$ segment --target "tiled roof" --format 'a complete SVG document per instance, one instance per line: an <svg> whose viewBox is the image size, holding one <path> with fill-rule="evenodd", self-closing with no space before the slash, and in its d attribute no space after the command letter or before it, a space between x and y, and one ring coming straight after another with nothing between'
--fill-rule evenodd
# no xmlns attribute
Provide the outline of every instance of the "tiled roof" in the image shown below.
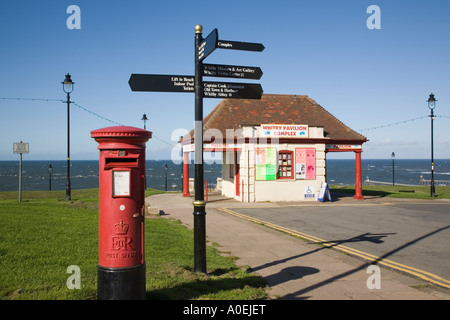
<svg viewBox="0 0 450 320"><path fill-rule="evenodd" d="M205 136L204 137L205 142L209 140L208 132L215 132L211 129L219 130L224 138L226 137L226 129L236 129L247 126L258 126L262 124L306 124L312 127L323 127L325 138L330 139L330 143L342 141L358 143L366 142L367 138L351 129L306 95L294 95L264 94L260 100L230 99L225 99L216 106L212 112L205 117L203 123ZM194 137L193 131L189 134Z"/></svg>

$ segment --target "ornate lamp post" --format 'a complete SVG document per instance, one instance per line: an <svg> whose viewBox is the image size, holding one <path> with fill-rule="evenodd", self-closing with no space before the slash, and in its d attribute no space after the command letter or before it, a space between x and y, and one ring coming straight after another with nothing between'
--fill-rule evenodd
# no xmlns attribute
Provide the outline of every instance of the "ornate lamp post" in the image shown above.
<svg viewBox="0 0 450 320"><path fill-rule="evenodd" d="M74 83L71 79L71 75L68 73L65 77L64 81L62 82L63 86L63 90L67 95L67 150L67 175L66 196L66 200L69 201L71 200L71 194L70 171L70 101L70 94L73 90L73 87Z"/></svg>
<svg viewBox="0 0 450 320"><path fill-rule="evenodd" d="M431 128L431 180L430 189L431 197L435 197L435 193L434 174L434 151L433 130L433 122L435 117L434 116L434 109L436 105L436 100L433 93L430 93L428 101L427 99L429 110L430 108Z"/></svg>

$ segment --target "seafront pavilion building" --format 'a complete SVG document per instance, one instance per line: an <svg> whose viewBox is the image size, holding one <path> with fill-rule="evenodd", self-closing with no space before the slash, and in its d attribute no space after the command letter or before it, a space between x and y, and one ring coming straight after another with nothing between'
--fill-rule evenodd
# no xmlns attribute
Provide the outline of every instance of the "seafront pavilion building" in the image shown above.
<svg viewBox="0 0 450 320"><path fill-rule="evenodd" d="M312 99L305 95L264 94L260 100L223 99L203 121L204 151L222 152L222 182L221 189L222 195L244 202L277 201L316 201L322 184L327 181L326 158L328 152L353 152L355 156L355 199L364 199L362 193L361 160L362 146L367 138L348 127ZM190 196L188 164L189 153L194 151L194 132L192 131L181 139L184 156L184 183L183 196Z"/></svg>

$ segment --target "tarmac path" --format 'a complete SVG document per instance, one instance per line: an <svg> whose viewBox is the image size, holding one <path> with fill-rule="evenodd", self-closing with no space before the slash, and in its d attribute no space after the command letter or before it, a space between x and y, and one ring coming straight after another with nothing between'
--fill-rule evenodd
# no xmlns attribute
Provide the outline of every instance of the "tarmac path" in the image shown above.
<svg viewBox="0 0 450 320"><path fill-rule="evenodd" d="M450 287L450 251L447 246L450 241L450 203L410 202L402 202L397 201L388 203L375 203L354 205L348 204L330 204L319 206L298 205L286 207L270 206L266 208L243 208L231 209L236 213L254 219L258 219L260 223L271 223L292 230L316 243L348 250L342 250L353 254L358 253L366 258L395 261L399 267L414 270L420 270L424 273L430 273L444 285Z"/></svg>
<svg viewBox="0 0 450 320"><path fill-rule="evenodd" d="M272 224L274 228L280 230L284 228L293 235L299 236L317 244L322 244L365 259L371 261L379 261L385 265L424 279L450 289L450 251L447 246L450 241L450 203L410 202L403 202L396 201L388 203L351 204L329 204L320 206L303 204L288 206L272 206L256 208L244 208L222 209L230 213L265 225Z"/></svg>
<svg viewBox="0 0 450 320"><path fill-rule="evenodd" d="M323 300L450 300L450 289L437 285L421 276L413 275L411 268L404 271L396 264L394 268L386 263L387 259L413 246L412 244L394 241L397 234L403 235L403 231L388 229L369 229L359 230L356 223L351 229L350 234L322 234L324 240L311 232L302 237L302 232L281 226L281 221L274 222L264 221L239 212L258 214L267 212L266 218L280 218L281 212L276 213L270 210L283 210L288 207L287 212L296 211L292 208L315 208L321 210L328 206L341 207L342 212L353 212L357 209L375 207L379 209L387 208L386 199L370 199L359 201L346 197L332 203L243 203L216 195L210 195L206 210L206 226L207 240L209 244L216 243L223 254L238 257L235 261L237 266L247 268L263 277L268 282L270 298L277 299L298 300L298 299ZM189 228L193 228L193 197L183 197L179 194L161 194L145 198L151 212L161 214L161 218L175 219L180 221ZM350 255L341 253L348 245L364 243L371 245L389 244L392 248L384 258L351 247ZM439 230L441 221L438 225L432 227L433 234L415 234L411 241L419 243L445 233L448 229ZM377 273L371 269L371 264L374 260L379 267L380 288L370 288L369 282ZM314 213L310 210L309 216L294 218L304 227L304 220L310 220ZM302 231L311 231L317 227L311 226ZM331 229L333 223L324 216ZM352 219L364 222L365 216L360 219ZM301 236L302 240L291 235ZM330 246L337 250L326 249Z"/></svg>

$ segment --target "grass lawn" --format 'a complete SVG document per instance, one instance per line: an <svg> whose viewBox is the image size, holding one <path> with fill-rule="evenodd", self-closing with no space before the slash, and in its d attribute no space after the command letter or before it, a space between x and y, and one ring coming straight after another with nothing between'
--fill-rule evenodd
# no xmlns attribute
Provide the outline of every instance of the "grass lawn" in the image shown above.
<svg viewBox="0 0 450 320"><path fill-rule="evenodd" d="M399 198L426 199L432 199L430 196L430 187L424 186L366 186L362 185L362 194L368 196L390 197ZM435 199L450 199L450 187L435 187ZM330 192L355 193L355 186L348 186L330 185Z"/></svg>
<svg viewBox="0 0 450 320"><path fill-rule="evenodd" d="M96 299L98 251L98 189L72 190L72 202L65 201L65 191L39 191L22 193L22 203L18 202L18 192L0 192L0 299L51 300L55 299L78 300ZM193 231L187 229L178 222L156 217L146 220L145 245L147 299L180 299L215 299L234 300L268 299L265 290L266 283L262 278L236 267L232 258L221 256L219 251L212 247L207 247L207 259L208 275L193 273ZM72 273L67 273L68 267L74 265L80 267L81 289L68 289L67 282ZM152 189L147 195L161 192Z"/></svg>

